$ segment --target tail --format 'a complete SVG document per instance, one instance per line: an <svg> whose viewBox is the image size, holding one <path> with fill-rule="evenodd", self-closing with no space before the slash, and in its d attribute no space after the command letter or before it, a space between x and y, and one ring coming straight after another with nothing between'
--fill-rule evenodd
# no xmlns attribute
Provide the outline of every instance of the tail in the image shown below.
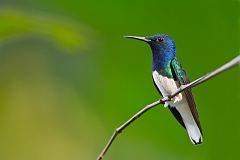
<svg viewBox="0 0 240 160"><path fill-rule="evenodd" d="M196 144L201 144L203 142L202 138L202 134L199 128L195 122L196 121L186 121L188 122L184 122L186 129L190 139L191 140L193 144L198 145Z"/></svg>
<svg viewBox="0 0 240 160"><path fill-rule="evenodd" d="M201 125L200 127L196 122L188 105L189 104L183 103L176 105L176 107L169 107L169 108L175 117L184 128L185 128L192 143L196 145L199 144L201 144L203 141L201 129Z"/></svg>

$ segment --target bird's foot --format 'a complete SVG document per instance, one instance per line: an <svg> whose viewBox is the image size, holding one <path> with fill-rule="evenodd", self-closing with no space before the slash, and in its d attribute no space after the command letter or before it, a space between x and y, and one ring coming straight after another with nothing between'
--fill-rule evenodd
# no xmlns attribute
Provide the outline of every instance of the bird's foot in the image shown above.
<svg viewBox="0 0 240 160"><path fill-rule="evenodd" d="M180 102L182 99L182 94L180 92L179 94L172 98L174 104L175 103Z"/></svg>
<svg viewBox="0 0 240 160"><path fill-rule="evenodd" d="M164 104L165 109L166 108L170 105L166 102Z"/></svg>

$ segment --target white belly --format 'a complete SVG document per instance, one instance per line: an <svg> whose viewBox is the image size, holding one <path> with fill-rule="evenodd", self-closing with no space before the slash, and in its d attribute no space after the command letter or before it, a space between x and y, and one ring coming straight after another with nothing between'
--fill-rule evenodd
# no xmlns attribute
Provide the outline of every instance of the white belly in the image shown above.
<svg viewBox="0 0 240 160"><path fill-rule="evenodd" d="M165 77L161 75L156 71L155 70L152 74L154 81L161 93L162 93L163 97L170 95L176 92L178 89L177 83L172 79L167 77ZM173 101L167 102L166 101L165 106L167 106L172 103L182 103L180 102L184 99L183 98L181 93L177 95L171 100Z"/></svg>

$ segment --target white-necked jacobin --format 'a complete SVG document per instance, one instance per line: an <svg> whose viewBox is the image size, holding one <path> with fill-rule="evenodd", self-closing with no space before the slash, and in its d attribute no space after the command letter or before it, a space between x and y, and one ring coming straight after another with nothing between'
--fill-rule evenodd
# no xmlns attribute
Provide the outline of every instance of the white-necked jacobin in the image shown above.
<svg viewBox="0 0 240 160"><path fill-rule="evenodd" d="M184 70L176 58L176 46L173 40L170 36L163 34L158 34L158 35L146 37L130 36L126 36L126 38L130 38L140 40L145 42L149 44L151 48L152 52L152 77L155 85L157 89L162 96L168 96L176 92L178 88L182 85L188 84L189 80ZM193 95L191 89L187 89L173 98L171 101L165 103L165 106L169 108L172 113L177 120L186 130L189 136L189 137L193 144L202 144L202 131L200 122Z"/></svg>

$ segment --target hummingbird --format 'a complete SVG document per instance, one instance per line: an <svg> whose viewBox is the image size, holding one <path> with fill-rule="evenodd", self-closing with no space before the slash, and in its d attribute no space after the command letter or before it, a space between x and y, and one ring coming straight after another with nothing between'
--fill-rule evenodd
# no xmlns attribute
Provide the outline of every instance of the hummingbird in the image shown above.
<svg viewBox="0 0 240 160"><path fill-rule="evenodd" d="M142 41L148 43L152 51L152 77L154 84L158 91L163 97L168 96L176 92L181 85L186 85L190 82L185 71L181 65L178 61L176 57L176 45L172 38L165 34L156 34L158 35L144 37L134 36L126 36L124 37ZM181 126L185 128L190 139L193 144L201 144L203 140L202 135L202 130L196 106L193 95L191 89L187 89L180 93L170 100L172 101L165 102L164 106L169 109L176 119L181 125Z"/></svg>

